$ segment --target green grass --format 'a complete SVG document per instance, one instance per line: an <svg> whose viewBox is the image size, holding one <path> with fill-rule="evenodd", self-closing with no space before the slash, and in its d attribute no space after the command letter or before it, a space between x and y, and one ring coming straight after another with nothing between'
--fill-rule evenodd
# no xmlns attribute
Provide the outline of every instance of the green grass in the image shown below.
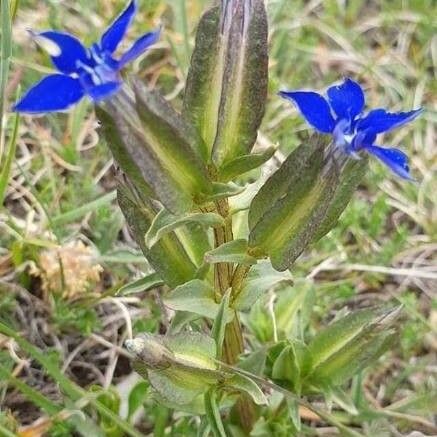
<svg viewBox="0 0 437 437"><path fill-rule="evenodd" d="M0 333L13 337L20 346L16 358L0 334L0 434L9 435L2 415L12 411L17 426L27 425L34 419L68 410L79 410L85 415L84 426L113 430L108 435L142 435L155 429L155 435L169 435L164 429L171 425L173 435L194 435L197 424L188 417L177 417L147 397L138 408L146 408L147 416L140 429L87 390L93 384L108 387L120 387L129 370L120 347L131 323L135 332L146 330L155 331L169 324L156 291L147 292L151 299L140 299L136 295L112 297L121 286L137 279L147 268L129 236L114 197L114 178L108 150L100 139L95 117L88 103L81 104L70 113L42 118L23 117L21 121L6 111L16 98L9 83L21 82L23 91L51 66L46 56L36 48L25 33L25 27L66 29L91 43L105 24L125 4L121 0L61 2L22 0L13 23L14 43L9 42L7 2L2 1L0 115L4 121L0 135L0 200L5 200L0 210ZM432 434L433 399L424 398L437 384L432 369L437 339L436 200L436 178L437 153L433 139L437 118L435 101L437 61L435 42L437 7L432 0L355 1L343 2L332 0L321 2L273 0L268 2L270 33L269 103L259 136L263 145L278 145L282 154L287 154L307 135L307 128L292 107L275 95L279 89L305 88L322 90L345 75L357 78L367 88L367 106L406 110L423 105L424 116L404 129L385 138L383 144L397 145L410 154L415 184L400 182L376 162L335 229L301 257L294 276L314 278L317 298L310 326L311 333L344 308L356 308L394 300L405 305L396 346L368 372L359 377L365 382L366 392L358 390L358 377L347 391L366 408L355 418L338 417L346 424L360 426L365 435L390 435L392 425L404 434L417 429ZM162 89L176 107L181 108L182 87L193 44L194 28L207 0L143 0L130 37L163 23L165 32L158 49L133 65L132 70ZM70 301L61 297L62 291L53 296L43 296L39 281L30 275L32 265L47 248L79 240L89 245L104 271L100 281ZM14 401L19 391L35 405L29 415L22 405ZM269 330L269 311L261 306L256 308ZM288 427L286 416L274 423L277 434ZM50 435L67 435L55 422ZM58 363L48 352L57 351ZM27 362L26 372L18 366ZM50 390L40 392L45 383ZM50 377L48 383L42 368Z"/></svg>

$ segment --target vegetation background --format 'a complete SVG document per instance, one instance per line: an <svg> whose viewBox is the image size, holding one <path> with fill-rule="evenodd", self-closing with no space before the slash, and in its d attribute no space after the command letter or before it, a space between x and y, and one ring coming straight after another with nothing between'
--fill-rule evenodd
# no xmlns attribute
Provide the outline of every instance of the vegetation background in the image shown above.
<svg viewBox="0 0 437 437"><path fill-rule="evenodd" d="M142 435L153 432L160 437L171 428L172 435L195 435L196 421L153 404L147 397L147 383L136 380L121 344L131 332L165 332L170 315L160 300L159 289L140 294L116 295L118 290L149 270L129 234L115 200L115 183L111 156L100 137L98 124L89 102L83 102L68 114L21 118L14 142L14 116L6 111L19 93L51 69L48 57L33 44L25 29L65 29L89 44L96 40L106 25L126 4L120 0L22 0L9 3L13 17L12 45L2 22L2 66L10 62L9 78L1 84L4 117L0 167L0 291L0 435L71 435L73 418L79 410L91 415L107 435ZM414 431L436 436L437 390L437 195L437 149L435 143L437 112L437 3L432 0L313 0L309 1L271 0L267 2L270 27L269 105L259 135L258 146L279 145L279 155L286 155L305 138L307 127L291 106L275 95L279 89L322 89L347 75L365 85L369 106L405 110L423 106L426 110L421 118L389 138L383 144L399 146L410 155L412 172L418 183L403 183L375 161L338 226L302 257L293 272L295 277L314 281L316 294L310 328L316 330L344 311L394 300L404 305L396 346L362 376L363 390L350 389L356 401L391 409L373 417L357 417L366 436L405 435ZM165 94L179 108L197 21L210 0L142 0L130 39L149 29L164 25L162 40L129 69ZM249 335L261 341L271 335L267 299L255 308L246 320ZM334 430L316 418L306 421L316 435L336 435ZM144 406L146 418L134 429L135 416ZM20 336L12 341L8 329Z"/></svg>

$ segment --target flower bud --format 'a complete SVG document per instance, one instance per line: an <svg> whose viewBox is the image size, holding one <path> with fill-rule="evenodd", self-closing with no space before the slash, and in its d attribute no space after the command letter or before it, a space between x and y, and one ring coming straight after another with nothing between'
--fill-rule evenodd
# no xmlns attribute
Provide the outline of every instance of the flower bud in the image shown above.
<svg viewBox="0 0 437 437"><path fill-rule="evenodd" d="M270 257L273 267L281 272L289 268L306 247L330 230L346 206L366 170L366 161L353 161L343 154L337 154L335 148L320 136L313 136L308 143L300 146L286 159L282 165L266 182L254 198L249 209L249 253L258 257L266 256Z"/></svg>

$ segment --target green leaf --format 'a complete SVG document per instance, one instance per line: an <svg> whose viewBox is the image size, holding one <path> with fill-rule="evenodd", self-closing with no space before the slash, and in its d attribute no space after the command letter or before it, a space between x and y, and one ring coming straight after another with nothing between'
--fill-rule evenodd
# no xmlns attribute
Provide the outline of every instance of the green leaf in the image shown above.
<svg viewBox="0 0 437 437"><path fill-rule="evenodd" d="M256 264L257 260L251 256L247 252L247 241L244 239L238 239L227 243L225 243L218 247L210 251L205 254L205 262L212 264L225 262L234 263L245 264L249 265Z"/></svg>
<svg viewBox="0 0 437 437"><path fill-rule="evenodd" d="M275 360L272 369L272 376L274 379L287 381L290 383L292 391L297 394L300 394L302 385L302 378L308 371L311 365L307 346L302 341L294 340L280 352L278 356Z"/></svg>
<svg viewBox="0 0 437 437"><path fill-rule="evenodd" d="M268 58L267 51L267 21L263 1L255 0L248 3L238 0L230 4L222 2L222 8L215 7L206 12L200 21L198 28L195 47L188 76L184 104L184 111L196 127L206 144L205 158L209 160L213 151L214 161L220 164L231 161L238 156L247 154L253 146L264 111L267 89Z"/></svg>
<svg viewBox="0 0 437 437"><path fill-rule="evenodd" d="M213 387L207 391L204 398L206 415L208 420L208 422L215 437L227 437L222 421L218 404L217 399L217 391L215 387Z"/></svg>
<svg viewBox="0 0 437 437"><path fill-rule="evenodd" d="M0 206L3 205L7 187L11 173L12 163L15 157L16 148L18 136L18 130L20 122L20 118L18 113L15 114L13 131L9 141L8 147L6 153L6 157L3 163L3 156L0 156L0 162L1 166L0 171ZM2 118L0 114L0 123ZM1 106L1 100L0 103Z"/></svg>
<svg viewBox="0 0 437 437"><path fill-rule="evenodd" d="M295 281L293 285L285 285L278 293L278 298L275 306L276 324L278 333L288 338L302 338L306 327L308 325L316 297L316 293L314 285L311 280L300 279Z"/></svg>
<svg viewBox="0 0 437 437"><path fill-rule="evenodd" d="M128 401L128 419L130 419L137 410L143 405L147 398L149 389L149 384L145 381L141 381L135 385L132 389L129 394Z"/></svg>
<svg viewBox="0 0 437 437"><path fill-rule="evenodd" d="M338 387L325 387L324 390L325 397L327 398L328 402L331 400L351 415L358 415L359 413L350 396L344 391Z"/></svg>
<svg viewBox="0 0 437 437"><path fill-rule="evenodd" d="M301 431L301 422L299 408L299 404L297 400L295 399L287 398L287 404L289 415L290 418L295 428L298 433Z"/></svg>
<svg viewBox="0 0 437 437"><path fill-rule="evenodd" d="M243 375L239 374L235 374L226 381L226 386L230 387L244 393L248 394L257 405L267 405L268 402L266 397L262 391L254 381L247 377Z"/></svg>
<svg viewBox="0 0 437 437"><path fill-rule="evenodd" d="M276 150L273 146L260 153L258 153L240 156L225 164L219 169L218 176L220 180L226 182L231 180L243 174L260 166L270 159L274 154Z"/></svg>
<svg viewBox="0 0 437 437"><path fill-rule="evenodd" d="M264 374L265 367L267 355L267 351L263 348L259 348L249 355L245 357L238 363L238 367L257 376L260 376Z"/></svg>
<svg viewBox="0 0 437 437"><path fill-rule="evenodd" d="M176 405L184 405L191 404L197 397L205 392L210 387L208 385L201 383L192 375L187 375L186 372L182 372L178 370L173 370L171 373L167 371L148 370L148 379L152 387L166 400Z"/></svg>
<svg viewBox="0 0 437 437"><path fill-rule="evenodd" d="M279 272L273 269L269 261L262 260L252 267L247 277L243 283L241 290L235 299L232 306L237 310L244 311L251 309L253 305L260 297L268 292L268 291L282 283L292 283L292 278L290 272Z"/></svg>
<svg viewBox="0 0 437 437"><path fill-rule="evenodd" d="M377 359L390 347L394 338L393 324L399 313L399 308L387 310L363 310L345 317L335 322L324 331L317 335L309 345L309 349L312 359L312 368L307 378L308 385L323 387L327 385L334 387L342 384Z"/></svg>
<svg viewBox="0 0 437 437"><path fill-rule="evenodd" d="M225 377L224 373L218 369L215 359L216 346L213 339L198 332L182 332L175 335L162 336L145 333L138 335L135 339L126 341L126 347L134 356L133 366L140 375L148 379L153 388L165 399L176 404L184 405L192 403L197 396L206 392L211 386L216 384Z"/></svg>
<svg viewBox="0 0 437 437"><path fill-rule="evenodd" d="M165 235L180 227L184 226L188 224L197 223L205 227L212 227L224 225L224 220L220 215L213 213L187 213L179 215L175 215L163 208L154 218L145 236L145 244L150 249Z"/></svg>
<svg viewBox="0 0 437 437"><path fill-rule="evenodd" d="M229 307L229 303L231 290L229 289L222 298L218 312L213 325L211 333L216 343L216 358L219 359L221 358L222 351L226 325L230 320L226 316L227 312L230 311Z"/></svg>
<svg viewBox="0 0 437 437"><path fill-rule="evenodd" d="M50 220L53 225L59 226L76 221L84 216L89 213L94 212L99 208L105 205L112 204L110 203L117 197L116 190L110 192L103 195L92 201L83 204L77 208L71 209L64 213L57 215L53 216Z"/></svg>
<svg viewBox="0 0 437 437"><path fill-rule="evenodd" d="M191 194L183 190L173 176L166 169L146 140L134 106L132 102L121 104L118 97L106 101L104 108L96 106L96 114L101 123L103 136L115 160L129 180L142 195L159 200L165 207L174 213L181 213L190 209L192 205L192 198Z"/></svg>
<svg viewBox="0 0 437 437"><path fill-rule="evenodd" d="M216 369L215 355L216 353L216 344L214 339L207 335L197 332L186 331L174 335L164 336L164 342L175 355L177 359L184 359L185 363L192 361L193 366L206 369Z"/></svg>
<svg viewBox="0 0 437 437"><path fill-rule="evenodd" d="M194 279L177 287L167 295L163 299L164 304L175 311L188 311L208 318L215 319L220 311L220 305L216 303L213 287L205 281ZM226 315L228 322L231 317L232 312L227 310Z"/></svg>
<svg viewBox="0 0 437 437"><path fill-rule="evenodd" d="M164 282L157 273L152 273L146 276L131 282L123 286L117 290L116 295L125 296L138 293L152 289L163 285Z"/></svg>
<svg viewBox="0 0 437 437"><path fill-rule="evenodd" d="M175 287L194 278L196 274L197 268L188 255L180 241L174 233L165 235L152 249L148 249L144 241L144 236L148 230L151 223L157 212L153 204L137 199L133 200L127 190L123 187L119 187L118 193L118 201L121 209L131 229L134 236L144 255L158 275L171 287Z"/></svg>
<svg viewBox="0 0 437 437"><path fill-rule="evenodd" d="M303 145L291 154L276 173L270 177L253 200L249 212L249 222L251 230L249 238L249 245L252 252L261 256L266 254L270 257L273 267L279 271L283 271L290 267L301 253L307 247L324 218L333 196L338 182L339 168L330 151L329 147L325 149L324 143L315 139L308 145ZM308 149L303 152L302 147Z"/></svg>
<svg viewBox="0 0 437 437"><path fill-rule="evenodd" d="M191 193L194 198L208 194L211 190L211 183L209 179L207 169L198 152L201 147L202 139L195 129L179 114L171 106L158 92L150 90L140 80L134 80L133 83L138 113L141 120L145 139L156 154L168 172L184 191Z"/></svg>
<svg viewBox="0 0 437 437"><path fill-rule="evenodd" d="M437 391L433 391L429 393L423 393L413 394L413 395L396 402L386 407L387 410L411 413L419 414L422 415L435 414L437 402Z"/></svg>
<svg viewBox="0 0 437 437"><path fill-rule="evenodd" d="M359 335L375 316L374 310L370 309L366 309L349 314L342 318L333 322L324 329L319 332L309 344L309 352L312 358L312 365L314 369L334 355Z"/></svg>
<svg viewBox="0 0 437 437"><path fill-rule="evenodd" d="M242 193L245 189L245 187L242 187L231 182L225 183L218 182L214 182L212 186L212 193L204 199L206 201L213 201L238 195Z"/></svg>
<svg viewBox="0 0 437 437"><path fill-rule="evenodd" d="M3 146L4 134L3 129L5 125L4 119L6 104L6 89L10 64L12 53L12 27L10 9L10 1L1 1L1 37L0 44L1 48L0 59L0 142ZM5 164L1 161L2 157L0 157L0 163L2 167ZM0 196L0 206L2 203L2 196ZM11 148L9 148L9 156L11 153Z"/></svg>

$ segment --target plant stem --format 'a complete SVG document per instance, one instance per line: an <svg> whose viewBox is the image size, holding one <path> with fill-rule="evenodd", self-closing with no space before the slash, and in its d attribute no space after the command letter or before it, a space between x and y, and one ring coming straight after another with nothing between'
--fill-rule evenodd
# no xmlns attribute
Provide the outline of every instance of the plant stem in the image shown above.
<svg viewBox="0 0 437 437"><path fill-rule="evenodd" d="M234 290L237 294L241 288L241 284L248 271L246 267L242 269L238 265L234 273L232 263L217 263L214 267L214 279L216 300L219 301L228 289L232 287L231 296L231 302L234 298ZM239 355L244 352L244 345L241 325L236 311L235 310L234 318L226 327L223 348L223 359L230 365L234 365L238 360ZM217 247L233 240L232 225L232 220L228 214L229 210L228 201L226 199L215 202L217 211L225 220L225 225L214 229L215 247ZM254 405L252 400L243 395L237 402L236 406L239 414L240 422L245 432L250 432L256 419Z"/></svg>

